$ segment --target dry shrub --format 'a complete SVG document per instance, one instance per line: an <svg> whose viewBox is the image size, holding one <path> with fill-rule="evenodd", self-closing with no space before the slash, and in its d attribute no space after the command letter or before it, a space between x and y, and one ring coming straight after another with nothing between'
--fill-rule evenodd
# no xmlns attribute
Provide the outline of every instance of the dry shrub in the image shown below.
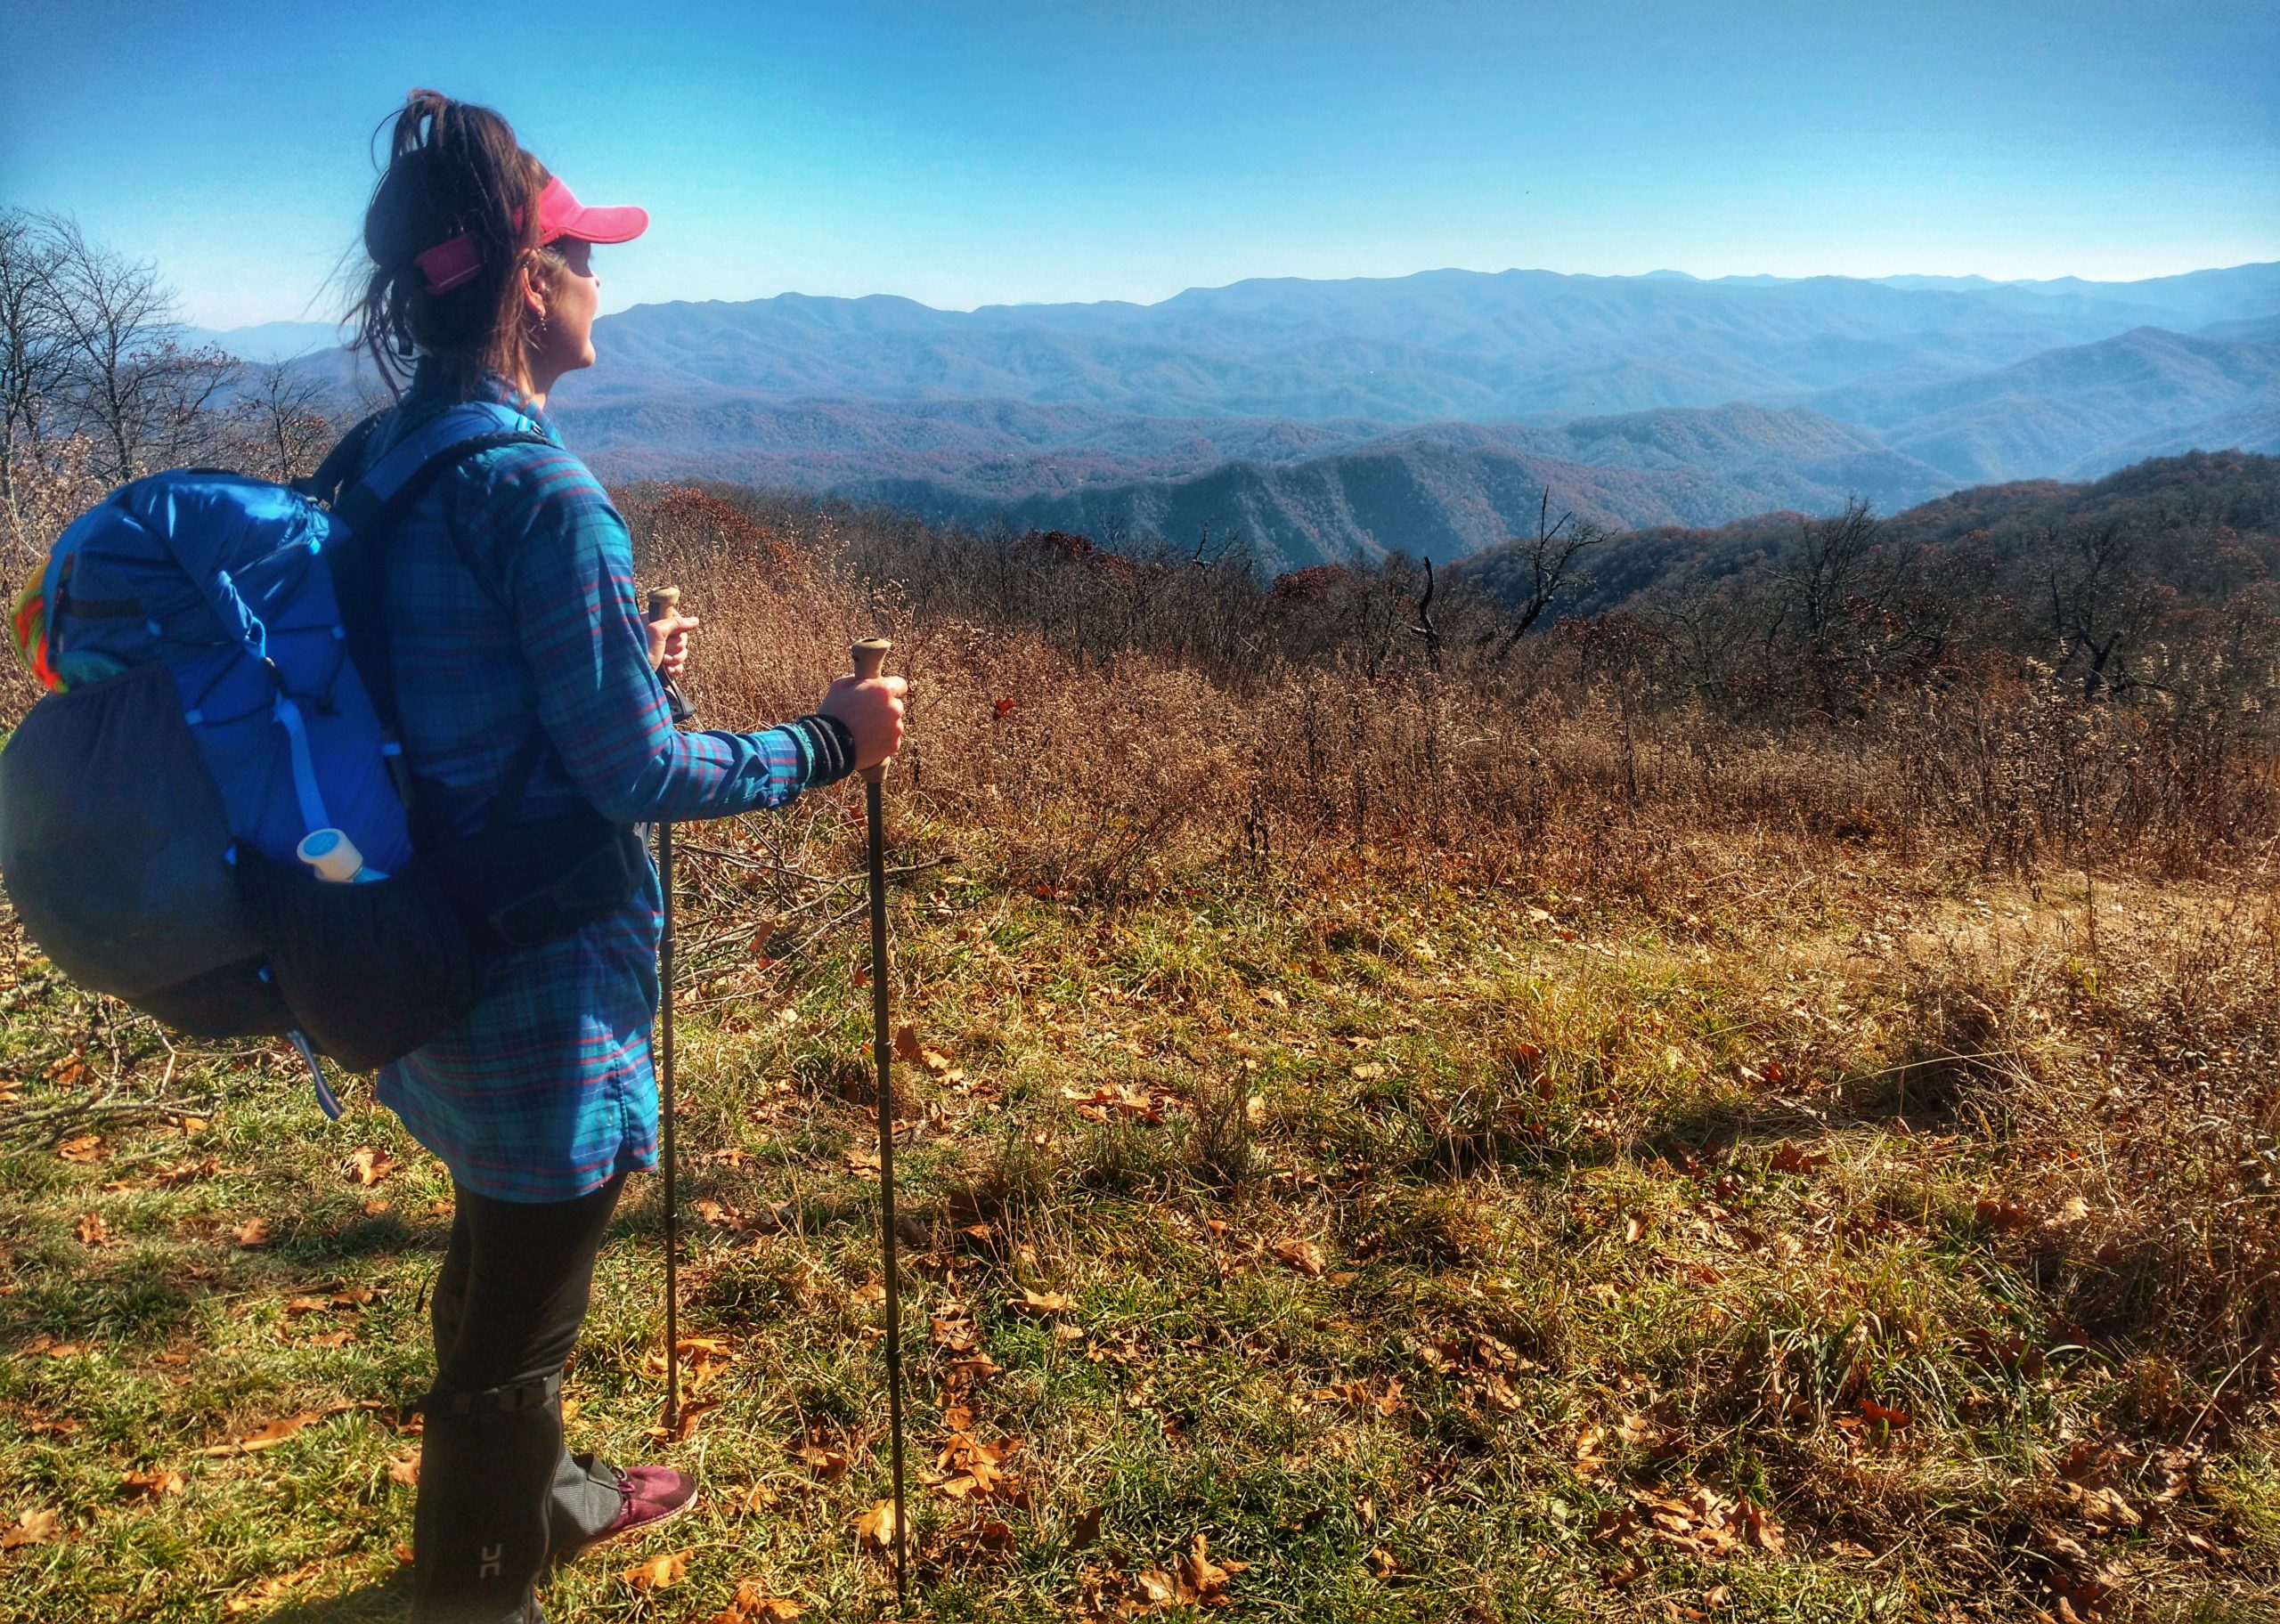
<svg viewBox="0 0 2280 1624"><path fill-rule="evenodd" d="M2280 919L2269 893L2244 892L2217 911L2133 889L2090 940L2088 931L2011 937L1977 928L1901 963L1889 989L1915 1017L1894 1068L1910 1080L1885 1102L1908 1107L1921 1128L1975 1131L1994 1155L1999 1183L1984 1191L1976 1223L1991 1250L2039 1284L2058 1310L2056 1338L2117 1352L2166 1348L2204 1398L2270 1392L2280 1336Z"/></svg>

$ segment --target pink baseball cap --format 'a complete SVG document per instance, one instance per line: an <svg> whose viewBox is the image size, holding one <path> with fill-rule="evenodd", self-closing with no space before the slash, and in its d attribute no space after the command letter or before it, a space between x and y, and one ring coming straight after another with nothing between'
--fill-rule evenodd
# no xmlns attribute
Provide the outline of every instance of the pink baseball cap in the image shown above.
<svg viewBox="0 0 2280 1624"><path fill-rule="evenodd" d="M628 241L640 235L649 223L647 210L635 206L590 207L581 205L563 181L553 176L537 197L540 242L568 239L602 244ZM430 294L446 293L473 279L481 270L480 251L472 235L463 233L420 253L415 259Z"/></svg>

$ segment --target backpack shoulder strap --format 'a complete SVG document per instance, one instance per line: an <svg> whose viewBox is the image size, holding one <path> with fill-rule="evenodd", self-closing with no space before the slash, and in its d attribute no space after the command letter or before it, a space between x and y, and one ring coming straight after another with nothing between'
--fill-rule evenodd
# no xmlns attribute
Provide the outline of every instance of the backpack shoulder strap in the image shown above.
<svg viewBox="0 0 2280 1624"><path fill-rule="evenodd" d="M481 452L507 445L525 444L553 448L554 443L528 416L501 402L471 402L448 407L422 418L357 479L343 487L332 507L354 532L377 536L389 528L445 469ZM336 449L336 457L361 436L369 439L369 421Z"/></svg>
<svg viewBox="0 0 2280 1624"><path fill-rule="evenodd" d="M422 418L358 478L349 480L384 413L368 419L345 437L309 481L316 495L332 494L331 509L348 532L348 543L332 555L336 593L347 648L383 729L387 767L400 798L409 808L412 802L411 776L402 754L400 716L388 648L386 597L381 567L387 534L440 475L475 455L509 444L554 445L527 416L503 404L477 402L452 406ZM486 592L493 591L460 537L452 537L466 566ZM525 784L536 764L534 757L517 775ZM521 785L509 785L519 802Z"/></svg>

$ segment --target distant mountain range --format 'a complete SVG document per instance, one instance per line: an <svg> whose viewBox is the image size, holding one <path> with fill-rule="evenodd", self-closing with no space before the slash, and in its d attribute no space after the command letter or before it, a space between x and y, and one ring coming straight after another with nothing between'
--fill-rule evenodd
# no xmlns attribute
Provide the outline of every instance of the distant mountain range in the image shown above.
<svg viewBox="0 0 2280 1624"><path fill-rule="evenodd" d="M1246 281L1143 305L1115 303L939 310L890 296L641 305L597 323L598 367L564 381L553 401L568 437L607 478L717 476L889 501L937 517L1193 539L1241 529L1275 565L1396 549L1446 559L1501 538L1549 482L1556 501L1616 524L1706 524L1777 506L1825 511L1854 492L1901 505L1966 483L2042 476L2089 478L2142 457L2193 448L2280 451L2280 264L2256 264L2129 283L1989 281L1976 278L1598 277L1438 271L1394 280ZM270 354L332 333L318 324L273 324L254 335ZM338 369L322 353L296 364Z"/></svg>

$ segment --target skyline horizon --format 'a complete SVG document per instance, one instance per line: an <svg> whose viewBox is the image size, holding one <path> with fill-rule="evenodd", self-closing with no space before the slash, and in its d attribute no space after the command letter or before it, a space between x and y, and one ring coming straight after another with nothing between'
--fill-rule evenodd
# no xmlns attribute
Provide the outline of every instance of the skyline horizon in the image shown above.
<svg viewBox="0 0 2280 1624"><path fill-rule="evenodd" d="M886 290L934 308L1162 299L1247 280L1391 278L1424 267L1560 265L1577 275L1966 276L2127 280L2280 258L2280 81L2261 67L2280 52L2280 12L2250 0L2182 0L2155 16L2124 0L1988 8L1975 0L1928 0L1901 13L1760 0L1710 10L1660 0L1590 9L1430 0L1393 12L1359 0L1168 0L1071 8L1062 0L849 0L839 7L660 0L634 17L597 0L559 0L539 30L517 14L405 0L384 17L242 0L190 9L150 0L29 0L12 24L0 113L0 201L64 211L118 253L159 264L190 320L216 329L333 315L373 185L373 135L414 84L491 107L586 201L647 207L649 232L598 256L605 313L673 297L743 302L786 288L848 298Z"/></svg>
<svg viewBox="0 0 2280 1624"><path fill-rule="evenodd" d="M1431 265L1404 272L1331 276L1274 273L1250 274L1223 282L1191 282L1155 298L987 299L973 304L941 304L888 288L850 294L793 287L741 296L656 297L610 304L598 313L604 318L634 309L676 304L746 304L789 297L854 302L876 298L900 300L944 314L972 314L983 311L1117 304L1152 309L1188 294L1217 291L1252 283L1301 281L1331 283L1402 280L1443 273L1486 277L1533 274L1598 280L1679 279L1706 285L1841 280L1882 284L1909 279L1945 281L1978 281L1991 288L2046 286L2070 283L2089 287L2114 288L2280 264L2279 257L2203 265L2124 278L2083 276L2070 272L2049 276L1995 277L1975 272L1901 271L1874 273L1734 272L1706 275L1665 264L1642 272L1567 271L1543 265L1508 265L1493 269L1452 264ZM346 322L313 315L261 317L226 324L200 321L186 312L178 318L179 326L218 336L278 327L331 327Z"/></svg>

